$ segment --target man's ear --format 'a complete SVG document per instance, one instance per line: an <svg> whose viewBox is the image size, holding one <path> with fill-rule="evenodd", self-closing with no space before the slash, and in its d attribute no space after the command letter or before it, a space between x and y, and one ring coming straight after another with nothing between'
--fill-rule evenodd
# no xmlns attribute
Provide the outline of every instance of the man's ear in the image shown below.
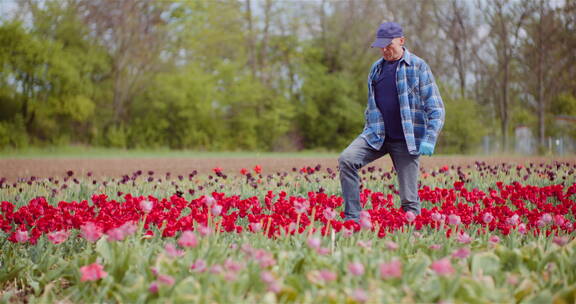
<svg viewBox="0 0 576 304"><path fill-rule="evenodd" d="M404 46L405 42L405 37L400 37L399 42L401 46Z"/></svg>

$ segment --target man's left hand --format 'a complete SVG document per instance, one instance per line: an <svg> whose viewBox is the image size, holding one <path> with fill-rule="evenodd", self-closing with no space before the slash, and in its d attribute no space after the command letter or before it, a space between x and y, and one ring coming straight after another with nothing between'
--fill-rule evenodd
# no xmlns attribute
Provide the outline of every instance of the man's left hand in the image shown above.
<svg viewBox="0 0 576 304"><path fill-rule="evenodd" d="M419 154L421 155L425 155L430 156L433 154L434 150L434 146L431 144L424 142L423 141L420 145Z"/></svg>

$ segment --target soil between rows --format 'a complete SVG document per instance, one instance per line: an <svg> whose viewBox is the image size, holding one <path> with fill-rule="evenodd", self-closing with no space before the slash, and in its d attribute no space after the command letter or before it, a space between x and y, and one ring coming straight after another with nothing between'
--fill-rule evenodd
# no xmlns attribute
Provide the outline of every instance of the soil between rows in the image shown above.
<svg viewBox="0 0 576 304"><path fill-rule="evenodd" d="M65 176L70 169L76 177L86 176L87 172L92 172L93 178L112 177L119 177L123 175L129 175L141 169L144 175L153 170L156 174L165 174L169 171L172 176L186 175L195 170L200 174L210 174L215 167L222 168L223 174L238 174L242 168L252 169L256 165L261 166L263 174L271 174L277 172L290 171L294 168L298 169L308 166L313 167L320 165L323 172L328 167L335 169L338 163L337 157L266 157L165 157L146 157L128 158L124 157L96 158L59 158L8 158L0 159L0 178L4 177L9 182L33 176L40 178ZM556 161L576 163L576 159L572 157L522 157L508 156L504 157L468 156L434 156L432 157L421 157L421 167L427 170L435 169L447 165L461 166L474 165L475 162L480 161L493 165L505 163L526 165L530 163L550 163ZM368 165L369 166L381 167L388 170L393 166L389 156L384 157Z"/></svg>

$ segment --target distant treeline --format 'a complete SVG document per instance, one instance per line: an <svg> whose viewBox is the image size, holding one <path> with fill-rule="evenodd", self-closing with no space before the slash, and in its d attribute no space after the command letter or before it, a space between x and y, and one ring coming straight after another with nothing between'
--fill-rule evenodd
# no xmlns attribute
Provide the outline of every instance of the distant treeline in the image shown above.
<svg viewBox="0 0 576 304"><path fill-rule="evenodd" d="M169 147L174 149L279 151L307 149L340 150L361 132L367 99L367 76L369 67L380 55L379 51L368 48L381 21L397 21L403 25L408 49L428 62L440 86L447 111L446 122L437 151L445 153L470 153L487 133L502 139L502 147L510 147L510 135L518 125L530 126L542 145L546 136L559 135L576 136L574 124L554 124L557 115L576 116L576 1L437 0L425 1L360 0L348 1L196 0L175 1L156 0L16 0L13 5L1 5L0 34L0 148L53 145L83 144L110 147L139 148Z"/></svg>

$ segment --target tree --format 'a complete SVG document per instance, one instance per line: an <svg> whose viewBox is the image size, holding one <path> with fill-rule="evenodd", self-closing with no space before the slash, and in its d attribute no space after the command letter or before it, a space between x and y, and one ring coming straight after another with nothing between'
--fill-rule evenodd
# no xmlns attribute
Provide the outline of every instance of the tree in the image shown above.
<svg viewBox="0 0 576 304"><path fill-rule="evenodd" d="M148 0L78 0L78 13L91 31L90 35L108 51L111 68L109 77L112 81L112 105L113 112L112 123L117 127L129 118L128 110L131 102L135 96L149 81L152 74L160 69L161 63L160 55L169 36L165 31L166 22L162 15L169 10L169 3L160 1Z"/></svg>
<svg viewBox="0 0 576 304"><path fill-rule="evenodd" d="M479 9L484 12L486 20L490 28L490 42L493 49L488 51L496 55L495 61L494 77L497 81L494 81L495 94L493 98L494 106L498 118L500 122L500 129L503 149L507 151L508 143L509 120L510 118L509 107L510 99L509 92L512 81L513 63L517 58L517 51L520 39L520 30L528 14L528 10L520 3L515 3L509 0L491 0L486 2L479 2ZM492 62L484 62L488 66ZM493 60L489 56L488 60Z"/></svg>
<svg viewBox="0 0 576 304"><path fill-rule="evenodd" d="M552 100L561 89L564 84L555 77L555 75L561 75L561 70L565 67L557 62L561 56L561 47L556 43L560 40L559 33L562 25L557 17L556 12L547 1L538 0L534 0L527 4L531 6L531 13L527 21L523 27L526 33L526 38L522 40L521 49L522 61L521 68L525 77L522 85L527 93L525 98L528 105L532 108L538 119L538 131L537 133L539 145L542 151L546 144L545 138L546 130L546 115L549 111L549 106Z"/></svg>
<svg viewBox="0 0 576 304"><path fill-rule="evenodd" d="M472 7L466 1L458 0L453 0L449 1L434 1L435 22L442 31L450 45L450 56L453 68L457 71L460 98L466 98L467 92L467 78L470 73L469 64L472 55L470 54L476 47L472 44L476 41L477 30L478 28L473 19L471 11Z"/></svg>

